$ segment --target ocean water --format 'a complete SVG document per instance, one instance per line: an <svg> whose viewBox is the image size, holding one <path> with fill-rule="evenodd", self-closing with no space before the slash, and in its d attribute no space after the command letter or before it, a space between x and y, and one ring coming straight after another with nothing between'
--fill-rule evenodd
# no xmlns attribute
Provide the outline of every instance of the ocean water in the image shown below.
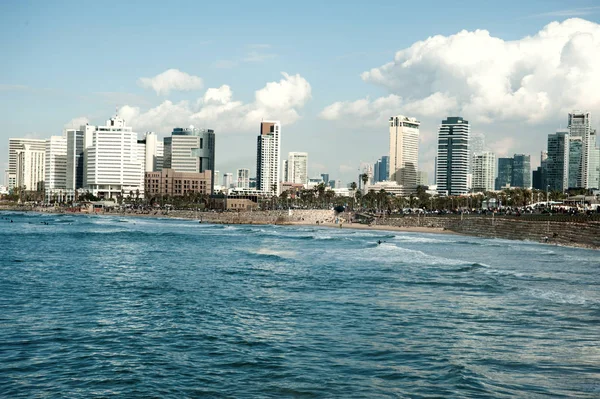
<svg viewBox="0 0 600 399"><path fill-rule="evenodd" d="M316 226L229 226L202 224L187 220L28 214L0 211L0 398L110 397L159 398L207 397L410 398L600 398L600 252L525 242L446 235L320 228Z"/></svg>

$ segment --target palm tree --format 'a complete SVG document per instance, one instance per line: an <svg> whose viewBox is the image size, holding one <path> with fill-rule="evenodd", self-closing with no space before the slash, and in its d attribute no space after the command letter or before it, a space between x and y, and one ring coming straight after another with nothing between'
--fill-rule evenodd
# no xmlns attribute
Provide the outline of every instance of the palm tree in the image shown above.
<svg viewBox="0 0 600 399"><path fill-rule="evenodd" d="M350 185L350 189L353 191L355 191L357 189L357 185L356 182L352 182Z"/></svg>

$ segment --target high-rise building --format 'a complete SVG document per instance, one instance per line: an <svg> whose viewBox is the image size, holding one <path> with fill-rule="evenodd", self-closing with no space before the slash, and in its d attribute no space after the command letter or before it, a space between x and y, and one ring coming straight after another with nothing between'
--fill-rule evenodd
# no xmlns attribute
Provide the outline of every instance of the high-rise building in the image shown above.
<svg viewBox="0 0 600 399"><path fill-rule="evenodd" d="M569 165L568 188L580 188L584 186L582 177L583 145L583 138L580 136L574 136L570 135L569 140L569 152L568 161Z"/></svg>
<svg viewBox="0 0 600 399"><path fill-rule="evenodd" d="M42 150L38 145L30 144L22 144L21 147L15 150L16 160L16 180L15 187L18 187L26 191L42 191L44 186L45 172L45 142L43 139L44 147Z"/></svg>
<svg viewBox="0 0 600 399"><path fill-rule="evenodd" d="M471 137L470 150L472 155L477 154L483 153L485 150L485 136L481 133L472 133Z"/></svg>
<svg viewBox="0 0 600 399"><path fill-rule="evenodd" d="M325 174L321 174L322 181L324 182L326 186L329 186L329 174L327 173L323 173Z"/></svg>
<svg viewBox="0 0 600 399"><path fill-rule="evenodd" d="M558 130L556 133L548 135L548 145L547 150L548 154L548 158L546 162L546 183L550 189L563 192L568 188L569 166L569 151L570 137L569 130Z"/></svg>
<svg viewBox="0 0 600 399"><path fill-rule="evenodd" d="M496 158L494 153L487 151L474 154L472 162L472 172L473 179L472 184L473 192L485 192L494 190L494 180L496 172Z"/></svg>
<svg viewBox="0 0 600 399"><path fill-rule="evenodd" d="M308 158L308 154L305 152L291 152L288 154L287 167L287 182L306 185L308 182L307 166Z"/></svg>
<svg viewBox="0 0 600 399"><path fill-rule="evenodd" d="M280 189L279 183L280 179L280 143L281 125L279 121L262 121L260 125L260 131L257 140L257 169L256 174L257 190L269 195L280 195Z"/></svg>
<svg viewBox="0 0 600 399"><path fill-rule="evenodd" d="M67 192L66 188L67 166L67 140L66 136L53 136L46 140L45 157L45 179L44 188L46 201L50 202L51 199L55 198L60 202L66 201Z"/></svg>
<svg viewBox="0 0 600 399"><path fill-rule="evenodd" d="M596 148L596 138L591 127L591 115L589 112L579 111L574 111L568 115L568 130L571 137L581 137L582 142L581 151L580 181L576 187L591 188L590 184L595 178L595 171L590 168L590 161L593 161L594 155L594 151ZM569 171L570 174L574 175L574 173Z"/></svg>
<svg viewBox="0 0 600 399"><path fill-rule="evenodd" d="M389 176L389 156L383 156L374 164L374 183L388 180Z"/></svg>
<svg viewBox="0 0 600 399"><path fill-rule="evenodd" d="M395 181L402 187L405 194L416 193L419 144L419 132L420 122L414 118L398 115L389 119L389 132L390 136L389 159L389 168L388 172L389 180Z"/></svg>
<svg viewBox="0 0 600 399"><path fill-rule="evenodd" d="M547 151L541 151L540 161L540 165L532 174L532 186L534 189L545 190L546 188L546 177L547 161L548 155Z"/></svg>
<svg viewBox="0 0 600 399"><path fill-rule="evenodd" d="M600 149L597 143L597 130L592 130L590 134L590 145L588 168L588 177L587 188L594 189L600 189Z"/></svg>
<svg viewBox="0 0 600 399"><path fill-rule="evenodd" d="M84 187L83 179L84 179L84 129L69 129L65 130L67 146L66 171L66 190L73 195L75 191Z"/></svg>
<svg viewBox="0 0 600 399"><path fill-rule="evenodd" d="M250 170L248 169L243 168L241 169L237 169L236 173L237 177L237 182L236 187L239 189L249 189L250 187Z"/></svg>
<svg viewBox="0 0 600 399"><path fill-rule="evenodd" d="M531 188L531 176L530 155L522 154L514 154L513 159L512 168L511 187L527 188L525 189Z"/></svg>
<svg viewBox="0 0 600 399"><path fill-rule="evenodd" d="M164 137L163 164L163 168L183 172L200 172L211 171L211 195L214 191L215 142L215 134L213 129L201 129L191 126L188 128L174 128L171 137Z"/></svg>
<svg viewBox="0 0 600 399"><path fill-rule="evenodd" d="M449 117L439 126L438 139L437 166L436 170L437 190L440 194L455 195L460 195L468 192L468 176L470 160L469 158L470 152L469 148L470 132L470 127L469 122L460 117Z"/></svg>
<svg viewBox="0 0 600 399"><path fill-rule="evenodd" d="M512 177L513 173L513 158L498 158L498 162L497 175L495 182L495 190L500 190L511 186Z"/></svg>
<svg viewBox="0 0 600 399"><path fill-rule="evenodd" d="M94 195L103 198L115 198L120 195L129 196L133 195L143 197L144 193L143 165L138 154L137 133L133 132L132 128L127 126L122 118L115 116L106 122L106 126L93 126L85 125L84 130L84 184L85 188Z"/></svg>
<svg viewBox="0 0 600 399"><path fill-rule="evenodd" d="M159 171L162 169L164 157L164 142L158 139L157 133L152 132L146 132L143 139L137 141L140 146L140 150L144 150L140 154L143 158L145 172Z"/></svg>
<svg viewBox="0 0 600 399"><path fill-rule="evenodd" d="M29 149L35 151L45 151L45 140L37 139L9 138L9 163L7 173L8 178L6 182L9 190L11 190L17 186L17 150L22 150L25 144L29 145Z"/></svg>
<svg viewBox="0 0 600 399"><path fill-rule="evenodd" d="M417 182L418 186L428 186L429 184L428 180L428 176L427 172L423 171L417 171Z"/></svg>
<svg viewBox="0 0 600 399"><path fill-rule="evenodd" d="M223 187L226 189L232 188L233 186L233 174L231 173L224 173L223 176Z"/></svg>

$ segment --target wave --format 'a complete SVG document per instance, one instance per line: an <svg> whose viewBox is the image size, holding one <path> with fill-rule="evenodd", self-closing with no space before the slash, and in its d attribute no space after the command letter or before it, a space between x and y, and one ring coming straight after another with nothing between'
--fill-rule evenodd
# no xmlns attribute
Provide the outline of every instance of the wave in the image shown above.
<svg viewBox="0 0 600 399"><path fill-rule="evenodd" d="M426 237L417 236L401 235L395 235L397 236L393 236L394 240L399 241L411 243L448 243L448 241Z"/></svg>
<svg viewBox="0 0 600 399"><path fill-rule="evenodd" d="M272 257L280 259L287 259L296 258L297 252L289 250L276 250L268 248L260 248L255 251L248 251L252 254L267 257Z"/></svg>
<svg viewBox="0 0 600 399"><path fill-rule="evenodd" d="M588 299L587 297L578 294L566 293L550 290L531 289L526 292L527 294L536 298L560 304L568 304L577 305L596 304L597 301Z"/></svg>

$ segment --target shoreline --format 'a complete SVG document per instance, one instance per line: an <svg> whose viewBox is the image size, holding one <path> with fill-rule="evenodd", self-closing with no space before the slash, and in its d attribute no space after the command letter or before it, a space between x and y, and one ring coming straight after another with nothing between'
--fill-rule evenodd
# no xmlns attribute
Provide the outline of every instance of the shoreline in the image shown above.
<svg viewBox="0 0 600 399"><path fill-rule="evenodd" d="M587 227L577 226L569 226L569 222L558 223L543 222L534 226L528 226L531 222L525 224L513 225L520 221L509 220L502 224L500 219L496 219L496 224L489 225L490 220L478 220L479 226L456 224L457 220L453 220L449 229L442 219L426 226L410 225L390 225L386 224L370 225L355 223L343 222L342 227L334 222L333 211L317 210L306 210L301 213L296 213L293 221L281 216L283 212L275 211L262 211L250 213L228 213L184 211L171 211L167 213L139 213L133 212L129 213L105 212L92 213L66 212L52 208L30 209L7 207L0 207L0 211L63 215L123 217L192 220L207 224L244 225L321 226L331 229L342 229L363 230L452 235L474 237L485 239L502 239L573 248L581 248L595 250L600 250L598 229L600 224L596 222ZM580 240L587 235L580 230L587 229L587 234L593 240ZM557 238L557 233L564 237ZM543 238L551 238L544 242Z"/></svg>

